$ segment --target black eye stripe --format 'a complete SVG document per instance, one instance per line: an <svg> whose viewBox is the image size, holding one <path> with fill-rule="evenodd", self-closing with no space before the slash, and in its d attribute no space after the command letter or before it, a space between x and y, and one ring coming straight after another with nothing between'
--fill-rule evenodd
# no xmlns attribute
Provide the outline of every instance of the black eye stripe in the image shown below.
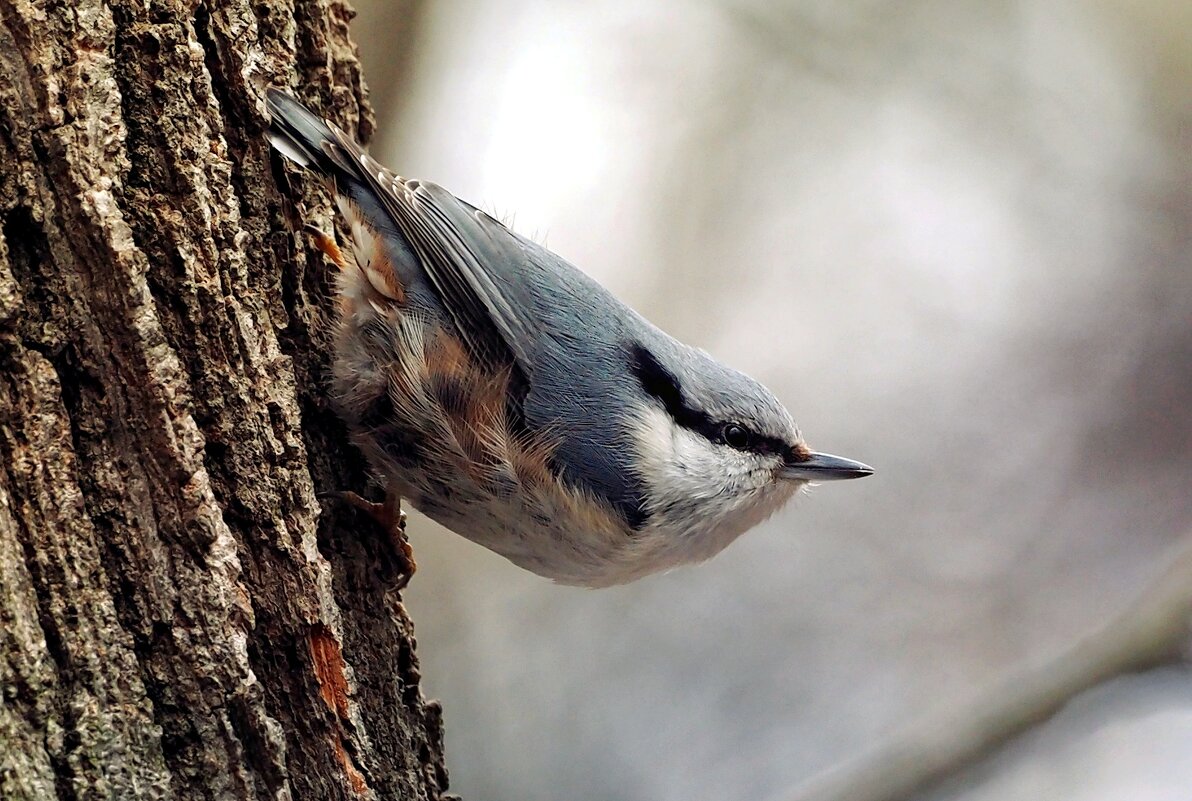
<svg viewBox="0 0 1192 801"><path fill-rule="evenodd" d="M783 453L789 449L785 442L778 438L757 434L755 433L749 449L754 452L766 455L771 455Z"/></svg>
<svg viewBox="0 0 1192 801"><path fill-rule="evenodd" d="M702 411L692 408L685 403L675 377L645 348L635 345L631 352L631 366L646 393L659 400L677 424L699 434L712 442L726 445L740 451L769 455L784 452L788 447L781 439L761 434L739 422L715 420ZM731 441L725 432L731 427L739 428L744 435L744 440Z"/></svg>
<svg viewBox="0 0 1192 801"><path fill-rule="evenodd" d="M784 452L788 448L782 440L761 434L737 423L722 424L720 433L716 440L737 450L769 455ZM734 428L740 431L743 438L730 432Z"/></svg>
<svg viewBox="0 0 1192 801"><path fill-rule="evenodd" d="M634 346L631 355L632 368L646 393L659 400L665 409L679 425L697 432L714 441L718 436L722 424L700 411L692 408L684 402L676 379L667 369L660 364L651 352L640 346Z"/></svg>

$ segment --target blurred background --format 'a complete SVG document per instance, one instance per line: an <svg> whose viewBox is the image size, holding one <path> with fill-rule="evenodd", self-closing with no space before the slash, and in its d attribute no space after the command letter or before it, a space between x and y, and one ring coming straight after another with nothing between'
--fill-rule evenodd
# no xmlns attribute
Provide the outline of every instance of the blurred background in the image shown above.
<svg viewBox="0 0 1192 801"><path fill-rule="evenodd" d="M470 801L790 799L806 780L883 742L920 716L970 705L1015 672L1059 658L1133 602L1192 540L1192 10L1187 0L836 0L549 0L475 0L405 5L360 0L354 25L379 122L373 153L402 173L436 181L549 245L668 331L763 380L787 403L813 447L874 464L874 478L817 488L707 564L602 592L556 587L417 517L410 527L421 570L405 598L417 625L425 692L444 701L452 787ZM1105 682L931 798L937 799L1192 799L1192 671L1178 664Z"/></svg>

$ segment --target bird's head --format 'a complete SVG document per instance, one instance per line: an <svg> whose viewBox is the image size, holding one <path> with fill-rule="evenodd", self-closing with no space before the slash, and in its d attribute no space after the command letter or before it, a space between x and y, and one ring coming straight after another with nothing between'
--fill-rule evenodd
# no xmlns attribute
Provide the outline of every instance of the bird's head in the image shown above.
<svg viewBox="0 0 1192 801"><path fill-rule="evenodd" d="M767 388L753 379L716 361L704 352L669 341L662 349L634 348L631 358L634 376L641 386L641 408L637 410L634 427L635 456L646 491L646 505L653 525L666 525L682 532L711 532L721 547L777 510L800 488L809 483L861 477L872 474L872 468L855 461L809 450L788 411Z"/></svg>

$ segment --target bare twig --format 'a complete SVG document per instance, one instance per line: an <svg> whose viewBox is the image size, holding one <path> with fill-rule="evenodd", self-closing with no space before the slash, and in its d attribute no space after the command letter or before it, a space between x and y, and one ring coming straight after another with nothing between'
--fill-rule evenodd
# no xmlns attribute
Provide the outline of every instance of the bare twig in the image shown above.
<svg viewBox="0 0 1192 801"><path fill-rule="evenodd" d="M1046 666L1011 678L990 691L983 700L967 708L929 716L908 727L884 745L813 778L794 792L793 801L896 801L922 791L985 756L1017 734L1051 717L1070 699L1108 679L1185 657L1192 611L1192 548L1183 551L1131 607L1097 633L1076 644L1067 654Z"/></svg>

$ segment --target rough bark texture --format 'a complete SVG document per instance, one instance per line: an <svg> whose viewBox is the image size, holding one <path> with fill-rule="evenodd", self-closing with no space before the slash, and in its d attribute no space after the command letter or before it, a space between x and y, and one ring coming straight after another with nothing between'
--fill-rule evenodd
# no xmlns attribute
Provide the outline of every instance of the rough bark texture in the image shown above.
<svg viewBox="0 0 1192 801"><path fill-rule="evenodd" d="M440 798L445 788L439 709L422 698L410 620L385 588L391 566L371 524L339 509L321 515L318 491L364 487L365 478L326 397L328 270L293 227L300 217L330 220L327 198L313 180L285 187L287 172L263 141L263 84L289 85L366 140L372 125L348 28L351 10L339 0L233 0L227 3L0 0L0 705L0 794L1 798ZM278 191L302 194L303 214Z"/></svg>

